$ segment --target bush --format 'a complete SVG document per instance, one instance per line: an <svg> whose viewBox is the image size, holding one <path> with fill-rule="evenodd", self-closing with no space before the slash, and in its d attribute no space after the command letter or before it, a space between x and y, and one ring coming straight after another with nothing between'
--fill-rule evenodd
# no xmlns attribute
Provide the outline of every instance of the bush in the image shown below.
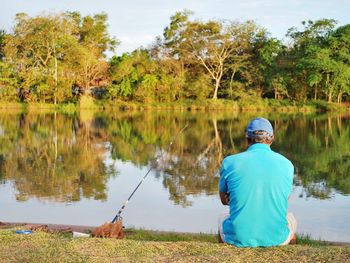
<svg viewBox="0 0 350 263"><path fill-rule="evenodd" d="M88 109L92 108L96 108L98 106L95 104L95 100L90 96L85 94L81 96L79 102L79 107L81 108Z"/></svg>

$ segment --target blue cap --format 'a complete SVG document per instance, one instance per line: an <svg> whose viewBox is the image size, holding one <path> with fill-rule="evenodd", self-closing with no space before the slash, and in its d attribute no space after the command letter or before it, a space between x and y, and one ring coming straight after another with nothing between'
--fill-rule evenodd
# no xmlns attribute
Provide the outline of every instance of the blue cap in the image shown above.
<svg viewBox="0 0 350 263"><path fill-rule="evenodd" d="M268 135L272 137L273 135L273 128L271 124L267 119L259 117L254 119L249 123L247 127L246 132L247 137L254 137L254 132L257 131L265 131Z"/></svg>

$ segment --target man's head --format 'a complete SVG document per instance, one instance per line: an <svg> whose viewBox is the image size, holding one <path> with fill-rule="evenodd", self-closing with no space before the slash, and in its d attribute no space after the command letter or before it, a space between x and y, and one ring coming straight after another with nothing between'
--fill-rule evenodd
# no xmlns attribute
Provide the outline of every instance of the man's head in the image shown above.
<svg viewBox="0 0 350 263"><path fill-rule="evenodd" d="M271 124L267 119L259 117L252 120L248 125L246 129L246 137L249 145L256 143L264 143L270 145L271 145L274 139L274 135L273 128Z"/></svg>

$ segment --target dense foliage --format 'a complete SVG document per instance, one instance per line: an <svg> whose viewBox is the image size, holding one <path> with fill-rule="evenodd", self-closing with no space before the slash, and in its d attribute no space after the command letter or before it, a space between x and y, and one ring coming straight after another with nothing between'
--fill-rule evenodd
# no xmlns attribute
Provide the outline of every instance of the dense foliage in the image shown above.
<svg viewBox="0 0 350 263"><path fill-rule="evenodd" d="M16 15L13 33L0 32L0 99L4 101L47 102L51 103L64 102L76 102L83 93L93 94L97 98L113 103L117 101L158 102L171 102L187 100L198 100L223 98L233 100L243 100L248 97L261 98L288 99L302 102L311 99L335 102L350 101L350 25L336 27L336 22L330 19L302 22L303 29L291 28L287 33L290 44L286 45L280 40L270 37L268 31L251 21L240 22L215 20L205 21L191 19L192 12L186 10L175 14L170 18L170 24L164 29L163 36L157 37L153 45L147 49L140 49L107 59L106 54L108 50L113 51L119 43L107 33L107 14L100 14L82 17L78 12L70 12L32 17L22 13Z"/></svg>

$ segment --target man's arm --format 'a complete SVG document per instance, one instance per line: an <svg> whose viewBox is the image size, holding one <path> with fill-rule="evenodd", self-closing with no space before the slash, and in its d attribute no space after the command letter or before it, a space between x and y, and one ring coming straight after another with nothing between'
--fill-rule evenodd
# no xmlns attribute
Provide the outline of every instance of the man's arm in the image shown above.
<svg viewBox="0 0 350 263"><path fill-rule="evenodd" d="M229 205L229 195L228 193L220 192L219 191L220 198L223 205Z"/></svg>
<svg viewBox="0 0 350 263"><path fill-rule="evenodd" d="M225 178L226 168L225 170L224 160L221 167L220 171L219 188L219 194L221 201L223 205L229 205L229 199L227 183Z"/></svg>

